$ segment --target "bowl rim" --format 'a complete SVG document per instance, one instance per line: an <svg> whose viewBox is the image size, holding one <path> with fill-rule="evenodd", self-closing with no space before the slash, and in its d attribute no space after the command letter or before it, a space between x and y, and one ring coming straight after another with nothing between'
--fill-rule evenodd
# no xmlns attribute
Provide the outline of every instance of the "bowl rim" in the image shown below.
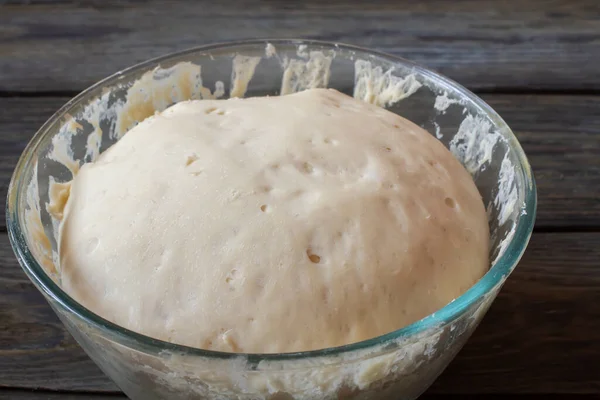
<svg viewBox="0 0 600 400"><path fill-rule="evenodd" d="M80 319L109 334L112 341L117 337L120 343L139 351L150 353L170 352L209 358L230 359L244 357L257 361L281 361L305 358L328 357L363 350L369 350L393 340L404 339L433 328L450 323L458 318L474 304L502 284L518 263L526 248L532 233L536 217L537 201L536 185L532 170L522 147L505 121L482 99L455 81L416 63L394 55L353 45L319 40L262 38L257 39L223 42L193 47L159 56L131 66L105 78L84 90L61 107L41 126L25 148L19 159L9 185L6 206L6 220L9 239L18 261L29 278L47 296ZM232 49L245 46L264 46L268 44L279 45L302 45L359 52L372 57L378 57L395 64L402 64L433 80L451 87L481 108L488 117L493 117L495 125L502 128L502 135L508 140L511 151L515 152L517 157L516 172L522 175L524 186L523 203L519 204L522 211L516 222L516 228L502 255L496 259L484 276L459 297L435 312L419 320L392 332L362 341L340 346L308 351L277 353L233 353L202 349L168 342L138 333L111 322L94 313L73 299L48 275L29 250L17 211L24 182L21 173L32 161L47 129L63 117L66 111L97 89L116 83L124 75L155 66L162 62L194 53Z"/></svg>

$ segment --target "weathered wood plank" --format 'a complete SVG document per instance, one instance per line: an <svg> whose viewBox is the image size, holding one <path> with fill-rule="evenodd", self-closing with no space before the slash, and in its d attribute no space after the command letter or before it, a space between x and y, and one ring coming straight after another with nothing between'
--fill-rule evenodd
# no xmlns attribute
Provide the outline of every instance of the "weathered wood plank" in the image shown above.
<svg viewBox="0 0 600 400"><path fill-rule="evenodd" d="M46 388L54 390L65 388L72 390L116 391L116 387L111 383L89 359L63 327L43 297L30 282L19 266L13 254L6 233L1 233L0 239L0 386L22 386L28 388Z"/></svg>
<svg viewBox="0 0 600 400"><path fill-rule="evenodd" d="M536 233L523 259L506 284L486 318L474 335L473 339L431 390L435 392L453 391L475 393L479 390L484 391L508 393L515 392L543 392L548 393L571 392L600 394L600 376L597 369L589 366L600 365L600 272L598 261L600 254L600 233Z"/></svg>
<svg viewBox="0 0 600 400"><path fill-rule="evenodd" d="M522 143L534 169L538 185L539 203L537 227L542 228L558 227L576 229L600 228L600 96L573 96L539 95L531 96L509 95L485 95L482 97L499 112L513 129ZM69 99L67 98L16 98L0 98L0 208L4 209L7 185L19 155L35 132L51 114ZM0 229L4 228L6 222L1 218Z"/></svg>
<svg viewBox="0 0 600 400"><path fill-rule="evenodd" d="M125 395L120 393L110 394L84 393L71 393L59 392L26 390L4 389L0 389L0 400L53 400L57 399L64 400L87 400L91 399L96 400L117 400L128 399ZM584 400L588 399L580 399Z"/></svg>
<svg viewBox="0 0 600 400"><path fill-rule="evenodd" d="M34 391L8 389L0 390L0 400L6 399L17 400L53 400L57 399L64 400L86 400L90 399L97 400L108 400L125 399L125 395L119 394L74 393L62 392ZM564 395L545 394L538 395L532 394L524 395L503 394L499 395L485 395L486 400L560 400L564 398ZM427 393L418 398L421 400L479 400L481 395L460 395L428 394ZM571 395L574 400L594 400L599 398L599 396L593 395Z"/></svg>
<svg viewBox="0 0 600 400"><path fill-rule="evenodd" d="M257 38L303 38L335 41L368 47L396 54L434 68L473 89L567 89L600 90L600 71L595 62L600 54L600 4L596 0L512 1L501 2L473 0L460 1L432 0L421 2L382 0L371 2L351 0L328 2L310 0L292 4L284 1L250 0L242 7L230 1L153 0L149 1L51 1L11 0L0 5L0 91L26 92L81 90L98 80L123 68L156 56L208 43Z"/></svg>
<svg viewBox="0 0 600 400"><path fill-rule="evenodd" d="M524 258L508 281L486 318L461 353L430 390L432 394L523 393L576 393L600 395L600 376L595 366L600 365L600 269L597 261L600 257L600 233L536 233ZM86 357L84 353L64 330L42 298L20 270L8 246L7 239L4 234L0 239L0 327L0 386L57 390L88 390L113 393L116 389Z"/></svg>
<svg viewBox="0 0 600 400"><path fill-rule="evenodd" d="M5 210L7 192L11 177L19 157L29 141L46 120L65 103L70 99L67 98L0 98L0 210ZM3 212L0 221L0 231L5 231L6 223Z"/></svg>
<svg viewBox="0 0 600 400"><path fill-rule="evenodd" d="M600 227L600 97L576 96L538 96L484 95L483 97L506 121L513 130L523 147L533 168L538 190L538 214L536 226L540 228L557 227Z"/></svg>

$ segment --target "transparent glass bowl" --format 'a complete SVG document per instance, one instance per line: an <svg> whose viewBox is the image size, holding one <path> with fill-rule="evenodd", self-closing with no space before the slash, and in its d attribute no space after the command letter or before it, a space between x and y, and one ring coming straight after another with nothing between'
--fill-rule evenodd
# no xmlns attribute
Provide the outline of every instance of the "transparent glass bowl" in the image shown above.
<svg viewBox="0 0 600 400"><path fill-rule="evenodd" d="M508 126L486 103L461 86L433 72L402 59L356 47L313 41L287 40L260 40L200 47L148 61L118 73L89 88L62 107L37 133L21 156L10 184L7 206L7 226L13 249L26 274L43 294L72 335L96 363L129 397L136 399L182 398L218 399L413 399L426 390L462 347L484 315L525 250L534 225L536 205L535 183L526 156ZM46 210L51 180L61 182L72 179L71 169L90 161L136 122L180 100L215 95L229 96L228 87L239 94L246 89L246 96L272 95L305 89L311 85L327 86L374 101L420 125L440 139L470 171L488 209L492 242L489 272L467 292L437 312L397 331L359 343L316 351L279 354L233 354L201 350L160 341L117 326L81 306L60 288L60 271L54 260L56 225ZM384 97L391 95L392 101L386 104Z"/></svg>

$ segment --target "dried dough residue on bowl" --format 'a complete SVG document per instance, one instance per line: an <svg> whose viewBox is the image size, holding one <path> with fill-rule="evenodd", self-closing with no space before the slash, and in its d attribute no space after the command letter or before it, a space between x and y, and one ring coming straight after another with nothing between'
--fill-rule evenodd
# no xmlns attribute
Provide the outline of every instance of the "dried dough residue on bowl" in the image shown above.
<svg viewBox="0 0 600 400"><path fill-rule="evenodd" d="M124 357L139 360L139 369L175 388L186 388L197 395L220 393L223 399L238 394L237 388L248 388L249 392L261 393L267 398L284 389L288 394L326 398L342 388L366 389L374 382L392 381L402 376L408 386L420 377L415 374L422 362L433 359L443 362L441 343L444 335L468 330L468 323L479 320L479 315L485 312L490 303L486 297L467 323L449 325L449 332L434 327L408 338L397 338L395 342L345 354L323 358L323 363L328 365L325 373L313 374L310 366L315 360L263 361L255 366L257 374L247 373L249 360L239 356L239 368L232 368L231 360L222 360L224 368L214 368L217 361L199 361L197 357L165 352L161 361L123 348ZM213 90L203 84L201 66L186 61L164 68L158 67L144 74L131 86L116 84L123 96L116 96L113 90L106 92L62 122L58 133L52 140L52 148L45 158L61 164L74 177L82 163L94 161L101 152L139 122L177 102L192 99L222 98L226 94L224 81L217 81ZM256 70L265 59L277 59L281 66L282 74L280 93L284 95L311 88L328 87L330 80L330 70L336 55L335 51L309 50L300 44L295 58L280 58L273 44L266 44L264 57L252 57L241 54L233 56L229 91L230 97L244 97L250 85ZM27 191L26 234L31 250L51 277L60 283L60 273L52 233L56 238L62 203L68 186L68 179L63 182L52 180L43 183L50 195L48 201L42 196L36 167ZM386 70L369 60L357 59L354 64L354 97L379 106L389 107L418 92L422 85L418 73L396 76L393 69ZM491 130L492 123L483 116L468 113L465 108L464 118L449 148L473 175L490 163L494 147L506 140L501 134ZM500 209L499 219L504 222L513 212L518 203L514 165L507 151L501 165L499 188L487 206ZM445 93L438 93L433 106L441 115L451 106L462 106L458 100L452 99ZM494 260L498 259L514 234L516 223L505 233ZM85 147L85 155L82 160L75 157L73 149L79 142ZM50 213L54 232L43 232L43 223ZM260 375L260 369L280 368L280 375ZM296 370L293 375L285 371L282 364L287 362ZM393 344L403 351L389 351ZM492 236L500 234L492 231Z"/></svg>

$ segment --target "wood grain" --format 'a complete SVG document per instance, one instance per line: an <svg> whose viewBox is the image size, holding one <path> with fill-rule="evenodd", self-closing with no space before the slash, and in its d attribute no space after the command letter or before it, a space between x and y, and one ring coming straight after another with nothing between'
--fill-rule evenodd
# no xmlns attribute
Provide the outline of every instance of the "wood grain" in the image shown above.
<svg viewBox="0 0 600 400"><path fill-rule="evenodd" d="M45 391L22 390L8 389L0 389L0 400L56 400L89 400L87 399L96 400L117 400L128 399L124 394L108 394L86 393L72 393ZM584 400L588 399L580 399Z"/></svg>
<svg viewBox="0 0 600 400"><path fill-rule="evenodd" d="M74 393L22 390L0 389L0 400L8 399L15 400L53 400L57 399L64 400L106 400L127 399L123 394ZM486 395L485 400L560 400L564 399L564 395L545 394L535 395L521 395L505 394L503 395ZM455 395L423 394L418 400L477 400L481 398L479 395ZM600 396L596 395L571 395L574 400L597 400Z"/></svg>
<svg viewBox="0 0 600 400"><path fill-rule="evenodd" d="M241 8L238 2L201 0L103 1L54 1L8 0L0 4L0 92L78 91L123 68L156 56L208 43L257 38L302 38L334 41L369 47L405 57L435 69L473 89L498 90L600 90L600 72L595 61L600 53L600 3L595 0L512 0L503 2L472 0L455 1L433 0L419 2L386 0L367 2L355 0L331 1L309 0L300 2L249 0Z"/></svg>
<svg viewBox="0 0 600 400"><path fill-rule="evenodd" d="M525 150L535 175L538 192L538 211L536 227L543 229L558 227L576 229L600 227L600 96L524 96L502 95L483 95L482 97L501 115L512 129Z"/></svg>
<svg viewBox="0 0 600 400"><path fill-rule="evenodd" d="M536 233L523 260L512 275L481 325L461 353L430 390L431 394L495 394L517 393L526 394L563 393L600 394L600 376L596 367L600 364L600 248L600 233ZM36 290L20 270L9 248L6 236L2 234L0 241L0 331L0 386L54 390L72 390L114 393L117 389L92 363L67 333Z"/></svg>
<svg viewBox="0 0 600 400"><path fill-rule="evenodd" d="M600 227L600 97L589 96L541 95L501 95L489 94L482 97L501 114L515 132L529 157L537 180L539 200L537 227L541 229L590 229ZM4 209L7 186L19 155L35 132L68 98L41 98L15 97L11 98L0 98L0 207ZM0 229L5 228L5 220L0 219Z"/></svg>
<svg viewBox="0 0 600 400"><path fill-rule="evenodd" d="M70 99L68 98L32 98L0 98L0 208L3 214L0 220L0 231L6 231L6 223L4 215L8 186L17 162L22 152L35 133L49 117Z"/></svg>
<svg viewBox="0 0 600 400"><path fill-rule="evenodd" d="M60 389L62 385L71 390L80 390L117 391L116 387L109 381L89 359L63 327L41 294L34 287L20 268L10 247L7 235L3 232L0 237L0 386L23 386L29 388L39 388Z"/></svg>

